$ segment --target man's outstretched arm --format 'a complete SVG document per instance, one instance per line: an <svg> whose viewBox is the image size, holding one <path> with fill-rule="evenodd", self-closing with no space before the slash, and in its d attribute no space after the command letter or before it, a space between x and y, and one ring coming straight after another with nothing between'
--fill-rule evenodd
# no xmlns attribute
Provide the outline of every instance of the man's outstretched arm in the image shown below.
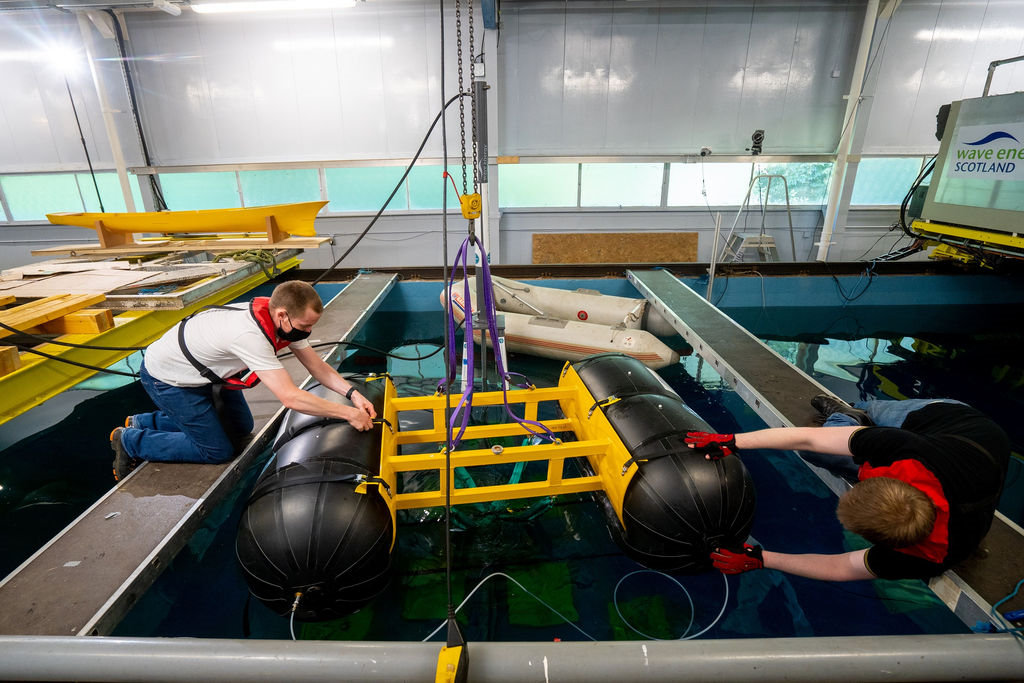
<svg viewBox="0 0 1024 683"><path fill-rule="evenodd" d="M786 450L800 450L837 455L851 455L849 444L850 438L855 431L864 428L859 426L842 427L810 428L773 428L738 434L716 434L701 432L687 432L686 443L699 452L704 452L708 460L730 455L737 450L767 449Z"/></svg>
<svg viewBox="0 0 1024 683"><path fill-rule="evenodd" d="M841 554L791 554L763 551L764 567L808 578L831 581L847 581L871 579L876 578L867 567L865 561L866 548Z"/></svg>

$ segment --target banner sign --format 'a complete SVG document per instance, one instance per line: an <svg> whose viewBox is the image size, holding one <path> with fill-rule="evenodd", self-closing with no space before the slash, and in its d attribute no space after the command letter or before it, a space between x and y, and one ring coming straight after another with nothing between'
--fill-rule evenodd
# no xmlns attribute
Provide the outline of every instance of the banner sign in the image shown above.
<svg viewBox="0 0 1024 683"><path fill-rule="evenodd" d="M961 178L992 180L1024 180L1024 123L1008 123L965 126L959 128L956 139L952 143L947 162L947 176Z"/></svg>

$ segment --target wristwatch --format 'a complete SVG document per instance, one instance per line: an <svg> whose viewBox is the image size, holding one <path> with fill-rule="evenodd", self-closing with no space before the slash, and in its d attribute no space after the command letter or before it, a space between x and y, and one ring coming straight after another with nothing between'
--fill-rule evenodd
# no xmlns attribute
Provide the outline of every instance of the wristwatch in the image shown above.
<svg viewBox="0 0 1024 683"><path fill-rule="evenodd" d="M354 385L351 385L349 390L347 391L345 395L344 395L347 400L351 401L352 395L355 392L356 388Z"/></svg>

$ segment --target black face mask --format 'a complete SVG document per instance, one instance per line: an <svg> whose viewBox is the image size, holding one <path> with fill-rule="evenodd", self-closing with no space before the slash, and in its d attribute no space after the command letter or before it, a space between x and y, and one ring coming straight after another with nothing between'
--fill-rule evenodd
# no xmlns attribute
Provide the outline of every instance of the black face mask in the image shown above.
<svg viewBox="0 0 1024 683"><path fill-rule="evenodd" d="M279 326L276 327L276 334L279 339L289 342L295 342L303 340L309 337L312 331L306 331L296 328L286 313L289 321L292 325L292 329L286 332Z"/></svg>

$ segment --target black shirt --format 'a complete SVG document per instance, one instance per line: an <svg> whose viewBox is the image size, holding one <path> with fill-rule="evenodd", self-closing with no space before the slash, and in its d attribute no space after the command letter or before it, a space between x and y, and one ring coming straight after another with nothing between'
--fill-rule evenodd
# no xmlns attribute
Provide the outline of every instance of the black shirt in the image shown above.
<svg viewBox="0 0 1024 683"><path fill-rule="evenodd" d="M925 578L939 574L947 568L967 558L977 547L989 529L1009 462L1009 439L1002 429L979 411L961 404L933 403L909 414L901 428L871 427L856 431L850 439L850 449L857 464L881 467L893 465L905 460L914 461L937 478L949 507L947 551L942 561L934 561L896 550L875 546L869 549L866 559L867 567L879 578Z"/></svg>

